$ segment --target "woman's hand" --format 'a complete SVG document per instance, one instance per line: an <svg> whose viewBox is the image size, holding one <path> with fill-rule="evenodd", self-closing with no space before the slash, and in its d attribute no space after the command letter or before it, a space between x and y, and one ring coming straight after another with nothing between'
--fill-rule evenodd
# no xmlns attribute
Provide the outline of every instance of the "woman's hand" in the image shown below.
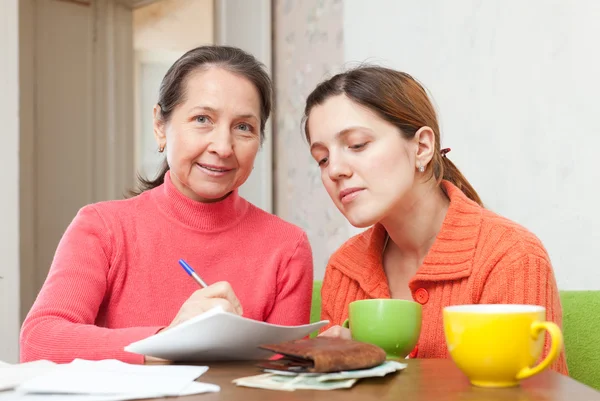
<svg viewBox="0 0 600 401"><path fill-rule="evenodd" d="M163 330L166 330L220 305L224 310L241 316L243 313L243 309L230 284L226 282L218 282L207 287L196 291L184 302L179 311L168 327Z"/></svg>
<svg viewBox="0 0 600 401"><path fill-rule="evenodd" d="M226 282L219 282L205 288L195 291L184 303L175 317L169 325L158 332L160 332L176 326L181 323L220 305L224 310L241 316L243 313L243 309L230 284ZM145 355L144 364L168 364L170 361Z"/></svg>
<svg viewBox="0 0 600 401"><path fill-rule="evenodd" d="M342 327L342 326L337 325L331 327L319 335L321 337L330 337L346 339L351 339L351 331L347 328Z"/></svg>

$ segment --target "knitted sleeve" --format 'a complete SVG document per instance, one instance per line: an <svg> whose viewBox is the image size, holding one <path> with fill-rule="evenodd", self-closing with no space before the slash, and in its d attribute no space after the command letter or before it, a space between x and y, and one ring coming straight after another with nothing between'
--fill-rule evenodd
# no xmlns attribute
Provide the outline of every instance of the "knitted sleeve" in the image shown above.
<svg viewBox="0 0 600 401"><path fill-rule="evenodd" d="M562 328L562 310L557 285L549 259L545 253L538 255L539 252L527 252L517 257L514 256L521 253L516 251L507 253L496 265L486 280L481 297L480 303L529 304L544 306L546 310L546 319L554 322ZM568 374L564 349L558 359L552 364L552 369L563 374ZM548 352L550 344L547 336L544 351L544 356Z"/></svg>
<svg viewBox="0 0 600 401"><path fill-rule="evenodd" d="M130 363L143 363L144 356L129 353L122 350L126 345L156 333L162 327L135 327L116 329L103 328L95 325L98 312L106 294L110 291L107 280L108 271L116 251L111 234L93 205L81 209L62 237L58 247L47 278L32 308L29 312L22 327L20 338L20 362L45 359L60 363L66 363L78 358L91 360L116 359Z"/></svg>
<svg viewBox="0 0 600 401"><path fill-rule="evenodd" d="M345 302L349 289L350 282L347 277L343 275L340 271L328 265L326 269L321 291L321 320L329 320L330 323L321 329L320 333L335 325L342 325L347 314L347 306Z"/></svg>
<svg viewBox="0 0 600 401"><path fill-rule="evenodd" d="M307 236L303 233L287 264L278 270L277 283L277 295L272 309L266 321L270 323L285 325L299 325L308 324L310 319L310 311L312 298L313 278L313 262L312 251Z"/></svg>

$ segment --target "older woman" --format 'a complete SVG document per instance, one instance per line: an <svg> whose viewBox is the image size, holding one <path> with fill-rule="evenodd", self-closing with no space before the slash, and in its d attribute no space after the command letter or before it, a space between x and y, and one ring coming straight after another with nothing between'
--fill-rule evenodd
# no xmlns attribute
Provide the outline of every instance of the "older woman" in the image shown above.
<svg viewBox="0 0 600 401"><path fill-rule="evenodd" d="M215 306L249 318L284 325L306 324L309 319L313 275L312 254L306 235L302 230L254 206L238 195L238 189L248 178L264 135L264 129L271 110L272 84L262 65L252 56L236 48L206 46L191 50L175 62L164 77L154 112L154 132L159 151L167 153L165 167L156 180L142 180L139 193L130 199L97 203L82 208L66 231L59 245L47 279L24 323L21 334L21 361L48 359L57 362L69 362L75 358L94 359L113 358L132 363L143 363L145 357L123 351L126 345L178 324ZM202 290L178 265L179 258L184 258L209 285Z"/></svg>
<svg viewBox="0 0 600 401"><path fill-rule="evenodd" d="M538 238L523 227L484 208L477 193L447 156L448 150L440 147L440 132L435 111L423 87L408 74L386 68L365 66L335 76L319 85L308 98L305 110L306 132L314 159L320 165L322 182L334 203L353 226L371 228L347 241L331 258L327 267L322 289L323 317L332 323L322 335L349 336L348 330L338 326L347 318L349 302L371 298L393 298L413 300L423 305L422 330L418 346L411 355L426 358L446 358L448 354L443 332L442 309L447 305L482 303L536 304L546 307L548 319L561 324L562 314L557 286L549 256ZM555 370L567 373L564 351L554 365Z"/></svg>

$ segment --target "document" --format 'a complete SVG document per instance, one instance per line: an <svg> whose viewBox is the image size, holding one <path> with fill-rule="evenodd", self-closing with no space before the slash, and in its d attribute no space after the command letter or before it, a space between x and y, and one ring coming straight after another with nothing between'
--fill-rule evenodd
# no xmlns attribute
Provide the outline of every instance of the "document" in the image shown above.
<svg viewBox="0 0 600 401"><path fill-rule="evenodd" d="M29 379L33 378L54 368L56 364L52 362L44 360L36 361L13 365L4 363L0 363L0 391L11 389L15 387Z"/></svg>
<svg viewBox="0 0 600 401"><path fill-rule="evenodd" d="M209 369L205 366L179 366L163 365L149 366L128 364L115 360L92 361L76 359L69 364L56 364L46 361L41 361L0 368L0 373L12 376L12 391L0 391L0 401L9 400L35 401L54 400L79 401L108 401L142 399L189 395L220 391L220 386L194 381Z"/></svg>
<svg viewBox="0 0 600 401"><path fill-rule="evenodd" d="M283 342L302 338L328 324L328 320L307 325L295 326L283 326L265 323L243 317L224 311L220 306L170 329L162 331L145 339L133 343L125 347L126 351L179 362L213 361L230 360L248 360L267 359L273 356L273 352L257 349L260 345Z"/></svg>

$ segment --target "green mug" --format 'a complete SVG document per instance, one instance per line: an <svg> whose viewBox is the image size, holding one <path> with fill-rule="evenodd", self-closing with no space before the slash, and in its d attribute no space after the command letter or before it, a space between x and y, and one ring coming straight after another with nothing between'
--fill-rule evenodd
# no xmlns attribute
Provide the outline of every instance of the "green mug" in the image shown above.
<svg viewBox="0 0 600 401"><path fill-rule="evenodd" d="M418 341L421 332L422 306L418 303L412 301L395 299L371 299L351 302L349 306L349 319L343 322L343 327L349 328L353 339L357 341L373 344L382 348L386 353L388 359L403 359L412 352Z"/></svg>

